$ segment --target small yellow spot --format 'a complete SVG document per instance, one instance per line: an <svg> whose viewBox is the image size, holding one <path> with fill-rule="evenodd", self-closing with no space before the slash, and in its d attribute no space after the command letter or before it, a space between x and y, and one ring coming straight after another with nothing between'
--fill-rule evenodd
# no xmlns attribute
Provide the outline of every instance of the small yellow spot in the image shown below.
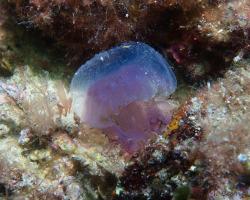
<svg viewBox="0 0 250 200"><path fill-rule="evenodd" d="M182 116L174 116L170 123L168 125L165 131L164 132L164 136L167 137L173 130L177 130L179 128L179 124L181 117Z"/></svg>

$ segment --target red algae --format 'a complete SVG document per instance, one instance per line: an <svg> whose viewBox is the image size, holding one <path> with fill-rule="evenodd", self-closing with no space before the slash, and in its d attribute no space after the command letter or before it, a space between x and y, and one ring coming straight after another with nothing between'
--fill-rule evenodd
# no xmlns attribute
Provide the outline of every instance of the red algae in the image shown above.
<svg viewBox="0 0 250 200"><path fill-rule="evenodd" d="M183 0L153 1L149 0L135 1L115 1L111 0L103 1L78 1L67 0L63 1L33 0L25 1L21 0L11 1L16 3L16 12L20 20L20 24L24 24L29 28L34 27L39 28L44 34L53 38L65 47L68 57L68 61L72 65L76 66L85 61L98 52L109 48L124 41L139 40L148 43L157 47L165 52L188 81L195 81L204 79L211 75L216 76L224 73L224 69L228 67L242 48L248 48L249 40L249 10L250 6L247 0L237 1L227 1L221 0L205 1Z"/></svg>

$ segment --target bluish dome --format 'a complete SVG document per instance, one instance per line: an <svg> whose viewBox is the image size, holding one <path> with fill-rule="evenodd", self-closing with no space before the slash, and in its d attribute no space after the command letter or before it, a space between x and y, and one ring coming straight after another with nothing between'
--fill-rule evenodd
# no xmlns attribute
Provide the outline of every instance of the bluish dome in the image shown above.
<svg viewBox="0 0 250 200"><path fill-rule="evenodd" d="M168 62L160 54L147 44L138 42L128 42L97 54L91 59L81 66L75 74L71 83L70 91L73 99L73 110L80 118L82 122L85 122L91 126L97 128L108 128L115 125L117 116L120 119L122 115L121 111L126 112L124 109L133 102L137 102L137 106L133 105L130 109L134 106L137 113L129 112L129 117L133 118L133 116L138 114L140 111L146 115L147 111L138 109L138 102L146 102L158 97L166 97L175 91L177 85L175 76ZM129 122L131 126L136 126L137 122ZM145 109L142 105L141 109ZM145 117L141 115L141 119ZM134 117L136 119L139 117ZM123 123L128 123L127 121ZM119 122L120 124L124 122Z"/></svg>

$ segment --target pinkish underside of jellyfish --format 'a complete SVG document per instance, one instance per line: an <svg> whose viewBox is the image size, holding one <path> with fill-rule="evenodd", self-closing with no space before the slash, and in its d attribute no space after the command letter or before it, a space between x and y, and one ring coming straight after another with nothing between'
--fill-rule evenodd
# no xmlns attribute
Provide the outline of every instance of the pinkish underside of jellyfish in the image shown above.
<svg viewBox="0 0 250 200"><path fill-rule="evenodd" d="M159 133L163 125L166 125L170 119L173 107L166 101L167 97L176 90L176 80L175 76L166 60L157 52L152 48L144 43L134 42L129 42L98 54L81 66L74 76L72 81L70 90L73 101L73 111L80 117L81 121L92 127L102 129L106 134L111 136L117 140L127 151L135 151L139 149L141 144L146 142L155 133Z"/></svg>

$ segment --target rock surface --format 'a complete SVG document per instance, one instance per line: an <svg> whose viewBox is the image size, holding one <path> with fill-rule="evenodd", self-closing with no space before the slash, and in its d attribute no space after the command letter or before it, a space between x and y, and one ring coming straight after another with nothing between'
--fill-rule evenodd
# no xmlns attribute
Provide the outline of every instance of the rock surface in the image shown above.
<svg viewBox="0 0 250 200"><path fill-rule="evenodd" d="M249 51L249 0L229 1L132 1L38 1L19 1L11 0L16 6L19 17L18 24L24 24L28 31L23 29L12 21L14 15L9 15L1 1L0 14L0 198L17 199L73 199L96 200L171 199L240 199L244 200L249 198L250 163L249 134L250 92ZM68 60L72 63L83 62L96 53L109 48L118 43L135 38L150 44L163 53L168 55L177 70L178 87L171 98L175 105L180 105L162 134L151 139L147 146L142 145L142 150L132 155L124 152L114 138L108 138L98 130L81 123L71 110L68 88L74 71L63 62L63 53L57 50L62 47L51 45L51 39L43 37L36 31L30 29L36 27L63 44L68 53Z"/></svg>

